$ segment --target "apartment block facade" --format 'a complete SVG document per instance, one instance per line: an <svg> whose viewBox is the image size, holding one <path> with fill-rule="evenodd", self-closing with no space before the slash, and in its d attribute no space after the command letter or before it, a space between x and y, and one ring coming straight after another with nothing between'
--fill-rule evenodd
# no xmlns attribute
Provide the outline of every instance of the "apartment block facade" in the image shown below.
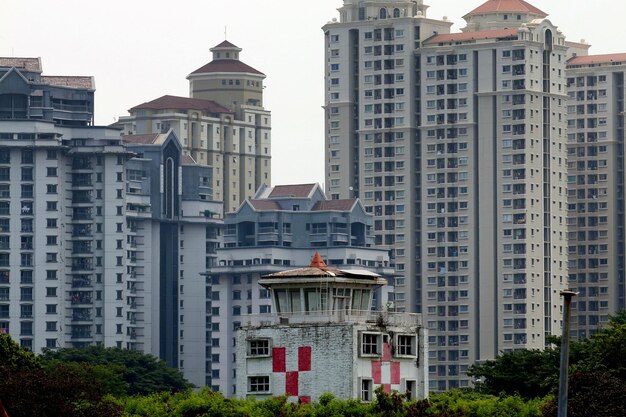
<svg viewBox="0 0 626 417"><path fill-rule="evenodd" d="M608 321L608 315L625 308L624 267L624 106L624 80L626 69L626 54L608 54L604 55L578 55L567 61L567 80L568 102L567 112L568 130L568 206L569 238L569 287L579 293L572 307L572 337L587 338Z"/></svg>
<svg viewBox="0 0 626 417"><path fill-rule="evenodd" d="M212 186L214 199L224 202L224 212L233 212L245 198L252 197L261 184L271 184L271 112L263 107L263 82L265 75L239 60L241 49L225 41L211 49L213 60L188 75L190 86L190 97L164 96L135 106L129 110L130 115L119 119L116 125L121 127L125 133L132 134L166 133L171 128L180 140L185 154L191 156L198 163L211 166L213 170Z"/></svg>
<svg viewBox="0 0 626 417"><path fill-rule="evenodd" d="M421 312L429 332L429 369L431 389L440 390L470 385L465 372L470 364L493 358L503 350L544 347L547 335L561 333L561 289L571 287L579 291L575 336L587 337L610 313L624 307L623 260L623 86L620 56L586 57L588 45L569 42L543 11L524 1L488 0L465 15L466 27L458 33L450 33L450 22L426 18L427 7L418 1L345 1L337 18L323 26L325 38L326 120L326 189L331 198L360 197L367 212L374 214L374 243L389 248L395 273L394 303L398 310ZM595 211L604 206L605 214L580 214L589 204ZM607 141L606 146L592 142L602 134ZM601 249L605 255L590 258ZM594 114L602 108L606 116ZM590 302L594 313L587 313Z"/></svg>
<svg viewBox="0 0 626 417"><path fill-rule="evenodd" d="M224 221L224 247L218 250L218 266L210 270L207 279L207 293L210 300L212 316L211 328L207 332L207 338L211 340L211 367L206 369L211 378L211 387L229 396L242 394L245 387L237 386L235 355L237 349L235 345L236 331L243 324L262 315L272 314L274 310L269 291L258 284L259 279L265 275L298 267L308 266L314 253L318 251L330 267L351 270L367 269L386 277L393 277L393 269L389 267L388 251L372 246L372 216L365 213L363 206L357 199L328 200L319 184L300 184L261 188L254 198L247 200L233 213L226 213ZM373 308L379 308L387 302L388 285L375 291Z"/></svg>
<svg viewBox="0 0 626 417"><path fill-rule="evenodd" d="M214 264L221 227L221 204L212 200L212 170L182 153L182 148L174 132L122 138L120 129L93 126L93 79L89 77L51 77L42 75L41 62L35 58L0 58L0 330L12 335L23 346L39 353L43 348L78 347L97 345L134 349L153 354L182 369L189 380L200 386L205 383L206 340L204 334L207 316L204 294L206 269Z"/></svg>

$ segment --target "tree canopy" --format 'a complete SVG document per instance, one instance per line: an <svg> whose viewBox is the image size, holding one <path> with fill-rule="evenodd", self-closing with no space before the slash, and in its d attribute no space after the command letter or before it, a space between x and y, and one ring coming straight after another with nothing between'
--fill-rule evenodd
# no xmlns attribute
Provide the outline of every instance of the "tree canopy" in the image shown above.
<svg viewBox="0 0 626 417"><path fill-rule="evenodd" d="M165 362L153 356L141 352L116 348L90 347L82 349L65 348L54 351L46 351L42 356L44 363L53 364L60 362L88 364L97 367L104 381L109 381L110 393L118 395L121 388L127 395L144 395L152 393L165 391L174 392L187 389L192 386L178 369L169 367ZM105 369L98 368L102 365ZM115 384L110 383L114 379Z"/></svg>

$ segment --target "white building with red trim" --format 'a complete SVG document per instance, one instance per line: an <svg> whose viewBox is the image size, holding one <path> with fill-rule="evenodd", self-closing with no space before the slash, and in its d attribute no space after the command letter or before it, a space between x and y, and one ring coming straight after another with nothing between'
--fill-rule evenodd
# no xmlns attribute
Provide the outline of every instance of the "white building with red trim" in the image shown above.
<svg viewBox="0 0 626 417"><path fill-rule="evenodd" d="M363 270L344 270L328 268L317 253L309 267L274 273L262 278L258 283L270 291L275 311L272 315L250 316L237 333L236 344L236 374L239 397L265 397L285 395L292 401L308 402L318 400L321 394L329 392L340 398L356 398L370 402L376 388L380 386L387 392L394 390L405 393L411 398L425 398L428 390L425 335L420 316L415 314L371 310L373 289L387 282L380 275Z"/></svg>

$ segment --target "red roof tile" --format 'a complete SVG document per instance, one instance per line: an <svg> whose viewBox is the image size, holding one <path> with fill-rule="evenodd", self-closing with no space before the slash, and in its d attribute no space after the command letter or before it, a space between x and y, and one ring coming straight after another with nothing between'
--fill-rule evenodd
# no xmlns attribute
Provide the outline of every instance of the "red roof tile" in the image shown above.
<svg viewBox="0 0 626 417"><path fill-rule="evenodd" d="M95 89L95 85L93 77L89 76L42 76L41 79L43 83L54 86L67 87L72 88L91 89Z"/></svg>
<svg viewBox="0 0 626 417"><path fill-rule="evenodd" d="M274 201L268 200L257 200L249 199L251 200L247 200L254 209L258 211L267 211L280 210L282 209L278 203Z"/></svg>
<svg viewBox="0 0 626 417"><path fill-rule="evenodd" d="M518 33L518 29L501 29L497 30L493 30L472 32L466 32L447 34L436 35L426 39L423 43L424 45L444 43L459 42L474 40L508 38L517 37Z"/></svg>
<svg viewBox="0 0 626 417"><path fill-rule="evenodd" d="M30 71L35 72L41 73L42 71L40 58L34 58L12 57L0 57L0 67L9 68L13 67L20 68Z"/></svg>
<svg viewBox="0 0 626 417"><path fill-rule="evenodd" d="M237 46L226 40L224 40L224 41L214 47L215 48L238 48Z"/></svg>
<svg viewBox="0 0 626 417"><path fill-rule="evenodd" d="M534 6L523 0L487 0L487 1L464 16L464 18L482 14L499 13L526 13L535 14L541 17L546 17L547 14Z"/></svg>
<svg viewBox="0 0 626 417"><path fill-rule="evenodd" d="M577 56L572 58L567 62L567 66L576 65L584 65L605 63L618 62L626 62L626 53L616 53L614 54L591 55L581 56Z"/></svg>
<svg viewBox="0 0 626 417"><path fill-rule="evenodd" d="M313 257L309 266L310 267L322 268L322 269L327 267L326 263L325 263L320 254L316 251Z"/></svg>
<svg viewBox="0 0 626 417"><path fill-rule="evenodd" d="M130 112L139 109L166 110L166 109L189 110L196 110L208 113L230 113L230 110L213 101L176 96L166 95L151 101L140 104L130 109Z"/></svg>
<svg viewBox="0 0 626 417"><path fill-rule="evenodd" d="M281 185L275 186L267 198L285 197L304 198L309 196L317 184L300 184L298 185Z"/></svg>
<svg viewBox="0 0 626 417"><path fill-rule="evenodd" d="M131 144L153 144L159 135L157 132L153 134L145 134L127 135L123 135L122 138L123 142Z"/></svg>
<svg viewBox="0 0 626 417"><path fill-rule="evenodd" d="M230 59L217 59L207 64L192 72L192 74L211 73L249 73L253 74L264 75L263 73L238 60Z"/></svg>
<svg viewBox="0 0 626 417"><path fill-rule="evenodd" d="M352 209L357 200L353 198L351 199L337 199L321 201L316 202L314 206L312 207L312 211L329 211L333 210L338 211L348 211Z"/></svg>

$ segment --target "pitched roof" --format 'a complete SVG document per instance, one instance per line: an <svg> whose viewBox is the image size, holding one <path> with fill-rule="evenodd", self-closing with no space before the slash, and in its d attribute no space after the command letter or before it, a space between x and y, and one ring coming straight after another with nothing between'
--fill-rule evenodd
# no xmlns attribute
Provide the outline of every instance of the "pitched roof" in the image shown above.
<svg viewBox="0 0 626 417"><path fill-rule="evenodd" d="M42 76L41 81L45 84L54 86L74 88L89 89L95 89L95 85L93 77L89 76Z"/></svg>
<svg viewBox="0 0 626 417"><path fill-rule="evenodd" d="M192 156L184 154L183 154L181 158L181 164L184 165L197 165L197 163Z"/></svg>
<svg viewBox="0 0 626 417"><path fill-rule="evenodd" d="M309 196L317 184L312 183L312 184L285 185L275 186L267 198L286 197L301 198L305 198Z"/></svg>
<svg viewBox="0 0 626 417"><path fill-rule="evenodd" d="M202 111L206 113L230 113L230 110L213 101L168 95L165 95L154 100L137 105L130 109L131 112L138 109L144 109L161 110L172 109L195 110Z"/></svg>
<svg viewBox="0 0 626 417"><path fill-rule="evenodd" d="M224 40L224 41L212 48L238 48L237 46L226 40Z"/></svg>
<svg viewBox="0 0 626 417"><path fill-rule="evenodd" d="M248 73L262 75L266 75L242 62L238 60L232 59L218 59L212 61L209 63L192 72L191 74L214 73Z"/></svg>
<svg viewBox="0 0 626 417"><path fill-rule="evenodd" d="M282 209L279 204L275 201L267 200L257 200L249 199L251 200L247 200L252 207L257 211L269 211L280 210Z"/></svg>
<svg viewBox="0 0 626 417"><path fill-rule="evenodd" d="M326 268L326 264L319 253L319 252L316 251L313 257L309 266L312 267L322 268Z"/></svg>
<svg viewBox="0 0 626 417"><path fill-rule="evenodd" d="M40 58L33 58L11 57L0 57L0 67L10 68L12 67L21 68L29 71L36 72L42 72L41 63Z"/></svg>
<svg viewBox="0 0 626 417"><path fill-rule="evenodd" d="M596 64L616 62L626 62L626 53L616 53L614 54L591 55L581 56L577 56L572 58L567 62L567 66L576 65L583 65Z"/></svg>
<svg viewBox="0 0 626 417"><path fill-rule="evenodd" d="M351 210L355 203L356 203L357 199L354 198L350 199L338 199L324 200L316 202L312 208L312 211L328 211L332 210L341 211L347 211Z"/></svg>
<svg viewBox="0 0 626 417"><path fill-rule="evenodd" d="M154 144L158 137L160 133L156 133L152 134L143 134L127 135L123 135L122 138L123 142L130 144Z"/></svg>
<svg viewBox="0 0 626 417"><path fill-rule="evenodd" d="M525 1L523 0L487 0L487 1L464 16L464 18L482 14L499 13L526 13L535 14L541 17L547 17L546 13Z"/></svg>
<svg viewBox="0 0 626 417"><path fill-rule="evenodd" d="M497 29L499 30L494 30L471 32L463 32L457 33L436 35L426 39L423 43L424 45L444 43L468 41L472 40L493 39L510 38L518 36L518 29Z"/></svg>

